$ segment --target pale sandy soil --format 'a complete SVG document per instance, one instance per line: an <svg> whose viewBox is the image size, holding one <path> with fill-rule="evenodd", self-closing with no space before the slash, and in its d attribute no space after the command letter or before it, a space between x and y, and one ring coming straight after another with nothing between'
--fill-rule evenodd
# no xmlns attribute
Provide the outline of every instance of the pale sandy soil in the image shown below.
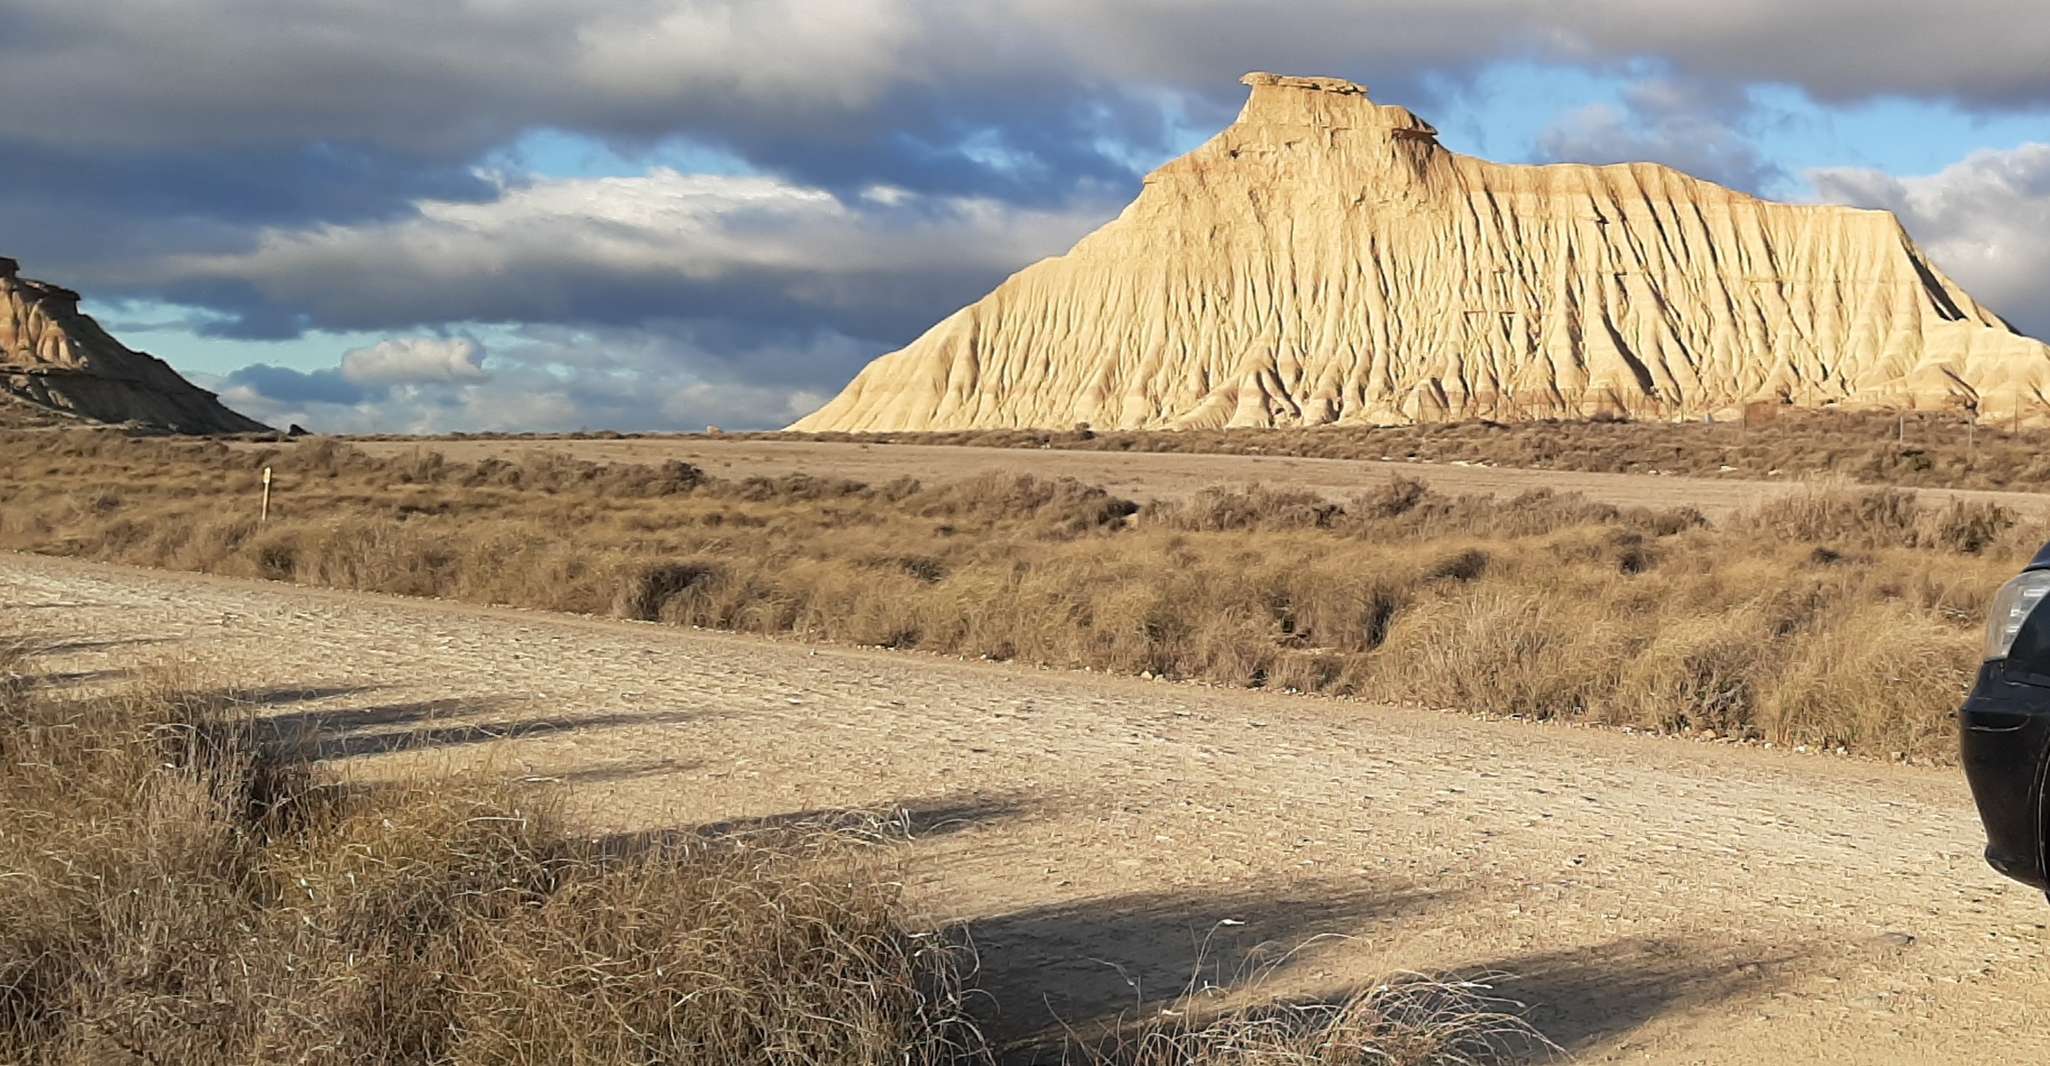
<svg viewBox="0 0 2050 1066"><path fill-rule="evenodd" d="M1434 463L1193 454L1084 452L1059 450L680 437L619 440L554 439L365 441L354 445L374 454L394 454L427 447L460 461L512 456L529 451L559 451L590 461L653 463L682 459L721 477L802 473L879 483L901 477L946 481L991 472L1025 473L1078 479L1138 501L1182 497L1209 486L1255 483L1269 487L1309 489L1339 499L1380 484L1397 473L1420 478L1443 492L1504 495L1545 488L1624 506L1694 506L1712 519L1778 494L1802 490L1799 482L1537 470ZM1922 489L1917 494L1932 502L1956 498L1997 501L2030 515L2050 515L2050 495L2001 491Z"/></svg>
<svg viewBox="0 0 2050 1066"><path fill-rule="evenodd" d="M475 763L564 782L595 831L658 831L850 810L904 810L915 834L897 848L914 901L936 917L970 921L1007 1034L1152 1009L1196 972L1224 981L1254 956L1329 935L1282 964L1268 990L1333 995L1395 969L1502 972L1501 991L1534 1004L1533 1019L1583 1060L1671 1063L1945 1063L2040 1060L2050 1049L2050 904L1983 867L1980 834L1958 773L1531 723L750 639L656 627L0 555L0 615L34 624L61 642L48 665L79 685L101 684L154 659L194 657L220 676L258 684L264 706L319 728L323 748L356 775L377 775L417 761Z"/></svg>

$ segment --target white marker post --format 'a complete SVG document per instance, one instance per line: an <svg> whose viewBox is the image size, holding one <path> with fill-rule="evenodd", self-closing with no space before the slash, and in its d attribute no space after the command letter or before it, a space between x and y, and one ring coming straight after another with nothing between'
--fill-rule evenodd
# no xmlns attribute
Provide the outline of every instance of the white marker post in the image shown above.
<svg viewBox="0 0 2050 1066"><path fill-rule="evenodd" d="M270 501L272 482L272 468L267 466L262 469L261 478L262 490L259 523L267 522Z"/></svg>

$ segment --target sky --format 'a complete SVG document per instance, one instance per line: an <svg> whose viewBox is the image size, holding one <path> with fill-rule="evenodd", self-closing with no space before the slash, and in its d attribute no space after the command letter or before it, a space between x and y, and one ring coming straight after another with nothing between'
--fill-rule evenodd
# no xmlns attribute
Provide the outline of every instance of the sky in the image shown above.
<svg viewBox="0 0 2050 1066"><path fill-rule="evenodd" d="M1136 196L1143 173L1204 141L1237 113L1246 70L1348 77L1428 118L1449 148L1506 162L1653 160L1772 198L1892 209L1944 270L2023 331L2050 339L2050 10L2041 0L1718 0L1446 0L1243 2L1216 0L382 0L0 0L0 254L21 259L24 273L85 292L87 309L128 345L152 352L255 418L327 431L776 428L824 401L859 369L1038 258L1060 253Z"/></svg>

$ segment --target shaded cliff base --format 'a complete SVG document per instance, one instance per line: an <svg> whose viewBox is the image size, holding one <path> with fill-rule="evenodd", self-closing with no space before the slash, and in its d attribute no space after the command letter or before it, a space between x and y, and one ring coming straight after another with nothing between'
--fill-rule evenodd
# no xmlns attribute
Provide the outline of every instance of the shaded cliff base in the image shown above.
<svg viewBox="0 0 2050 1066"><path fill-rule="evenodd" d="M0 430L43 429L56 429L88 426L92 423L69 413L42 405L8 391L4 384L0 384Z"/></svg>
<svg viewBox="0 0 2050 1066"><path fill-rule="evenodd" d="M0 428L60 428L70 426L101 426L138 432L207 435L238 434L275 435L271 428L220 406L211 393L195 388L159 389L149 384L79 373L0 367Z"/></svg>

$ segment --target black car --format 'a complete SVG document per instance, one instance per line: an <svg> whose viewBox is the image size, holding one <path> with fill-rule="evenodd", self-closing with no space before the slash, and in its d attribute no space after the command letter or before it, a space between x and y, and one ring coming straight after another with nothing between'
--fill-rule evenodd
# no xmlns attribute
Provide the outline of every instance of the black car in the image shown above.
<svg viewBox="0 0 2050 1066"><path fill-rule="evenodd" d="M2050 592L2050 545L2046 545L2020 574L1997 592L1989 615L1984 659L1972 692L1960 710L1961 745L1964 768L1988 838L1987 860L1997 871L2042 890L2050 887L2050 869L2046 869L2046 833L2045 776L2050 764L2050 609L2036 610Z"/></svg>

